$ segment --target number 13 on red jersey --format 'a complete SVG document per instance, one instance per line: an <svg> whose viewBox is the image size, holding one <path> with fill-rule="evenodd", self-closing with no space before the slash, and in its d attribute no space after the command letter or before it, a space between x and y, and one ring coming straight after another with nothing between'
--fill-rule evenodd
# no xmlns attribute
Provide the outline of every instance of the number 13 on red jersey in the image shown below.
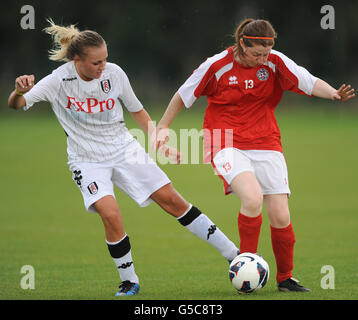
<svg viewBox="0 0 358 320"><path fill-rule="evenodd" d="M246 80L244 81L245 83L245 89L252 89L254 86L254 81L252 80Z"/></svg>

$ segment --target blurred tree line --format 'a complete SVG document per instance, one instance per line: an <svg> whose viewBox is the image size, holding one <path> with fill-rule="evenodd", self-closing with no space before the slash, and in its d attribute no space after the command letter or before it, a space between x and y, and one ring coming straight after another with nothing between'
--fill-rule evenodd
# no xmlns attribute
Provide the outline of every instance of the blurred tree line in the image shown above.
<svg viewBox="0 0 358 320"><path fill-rule="evenodd" d="M1 31L2 37L0 55L0 81L1 99L5 98L13 87L15 77L22 74L35 74L37 81L60 65L47 59L47 52L51 47L51 38L41 30L47 26L46 19L50 17L58 24L67 25L75 23L80 30L91 29L100 33L108 43L109 55L108 61L117 63L126 71L138 97L144 103L159 101L167 103L169 98L199 64L207 58L233 44L233 34L236 26L246 17L269 19L278 33L275 48L309 70L315 75L324 79L336 87L345 81L357 87L358 81L358 64L357 60L358 44L358 0L330 1L298 1L276 0L265 1L219 0L166 1L162 0L77 1L73 0L31 1L20 1L16 0L2 4L0 16ZM35 11L35 28L24 30L19 23L24 15L19 12L24 5L32 5ZM321 28L321 20L324 15L321 11L323 5L332 5L335 11L335 30L325 30ZM0 110L7 107L2 104Z"/></svg>

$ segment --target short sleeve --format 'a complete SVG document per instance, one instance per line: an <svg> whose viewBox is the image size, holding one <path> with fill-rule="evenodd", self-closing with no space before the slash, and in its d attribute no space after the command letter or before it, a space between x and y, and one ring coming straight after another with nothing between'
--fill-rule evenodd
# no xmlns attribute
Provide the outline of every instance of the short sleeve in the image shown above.
<svg viewBox="0 0 358 320"><path fill-rule="evenodd" d="M116 67L118 68L116 72L120 83L121 88L119 97L122 101L127 110L131 112L137 112L143 109L143 106L139 100L136 96L132 88L128 78L125 72L118 66Z"/></svg>
<svg viewBox="0 0 358 320"><path fill-rule="evenodd" d="M233 67L231 62L224 59L228 56L229 51L226 50L209 58L200 65L185 82L178 90L178 92L184 103L187 108L191 107L194 102L201 96L209 96L215 92L217 83L217 79L220 78L221 74L224 69Z"/></svg>
<svg viewBox="0 0 358 320"><path fill-rule="evenodd" d="M36 103L41 101L45 101L52 102L58 91L59 86L59 82L57 78L54 74L50 74L42 79L37 83L36 83L32 89L23 95L24 99L25 97L26 104L24 108L25 111L32 107Z"/></svg>
<svg viewBox="0 0 358 320"><path fill-rule="evenodd" d="M205 95L210 95L210 88L214 87L216 83L214 75L209 75L208 73L204 74L203 73L200 67L193 72L193 73L178 90L178 92L187 108L190 108L199 97ZM212 83L214 85L208 85Z"/></svg>
<svg viewBox="0 0 358 320"><path fill-rule="evenodd" d="M283 90L289 90L301 94L305 94L311 96L313 88L315 83L318 78L312 75L308 70L303 67L298 65L292 60L283 54L279 52L275 51L275 55L278 57L277 64L278 73L281 86Z"/></svg>

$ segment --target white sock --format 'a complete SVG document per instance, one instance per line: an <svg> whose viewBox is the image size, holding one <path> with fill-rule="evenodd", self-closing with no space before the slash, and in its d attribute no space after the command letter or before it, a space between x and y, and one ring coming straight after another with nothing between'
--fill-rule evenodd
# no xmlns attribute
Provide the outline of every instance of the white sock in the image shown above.
<svg viewBox="0 0 358 320"><path fill-rule="evenodd" d="M199 238L207 242L213 246L228 260L233 260L238 254L239 249L235 245L232 241L230 241L222 231L204 214L200 210L195 207L191 205L189 208L181 217L177 218L180 223L184 226L192 233Z"/></svg>
<svg viewBox="0 0 358 320"><path fill-rule="evenodd" d="M110 242L106 240L108 247L110 253L117 267L122 282L128 280L134 283L139 283L139 279L135 272L133 261L131 253L131 248L129 238L126 234L122 239L116 242Z"/></svg>

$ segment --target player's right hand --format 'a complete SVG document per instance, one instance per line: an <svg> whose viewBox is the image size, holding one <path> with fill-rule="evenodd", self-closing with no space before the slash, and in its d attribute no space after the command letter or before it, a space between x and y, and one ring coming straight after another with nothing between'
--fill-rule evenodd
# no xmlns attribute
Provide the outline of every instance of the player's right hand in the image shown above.
<svg viewBox="0 0 358 320"><path fill-rule="evenodd" d="M155 141L153 141L154 147L156 149L158 149L167 143L169 139L169 128L165 128L160 126L157 126L155 138Z"/></svg>
<svg viewBox="0 0 358 320"><path fill-rule="evenodd" d="M28 92L34 85L35 79L34 75L24 75L17 77L15 81L15 88L17 91L18 92L23 94L24 93Z"/></svg>

